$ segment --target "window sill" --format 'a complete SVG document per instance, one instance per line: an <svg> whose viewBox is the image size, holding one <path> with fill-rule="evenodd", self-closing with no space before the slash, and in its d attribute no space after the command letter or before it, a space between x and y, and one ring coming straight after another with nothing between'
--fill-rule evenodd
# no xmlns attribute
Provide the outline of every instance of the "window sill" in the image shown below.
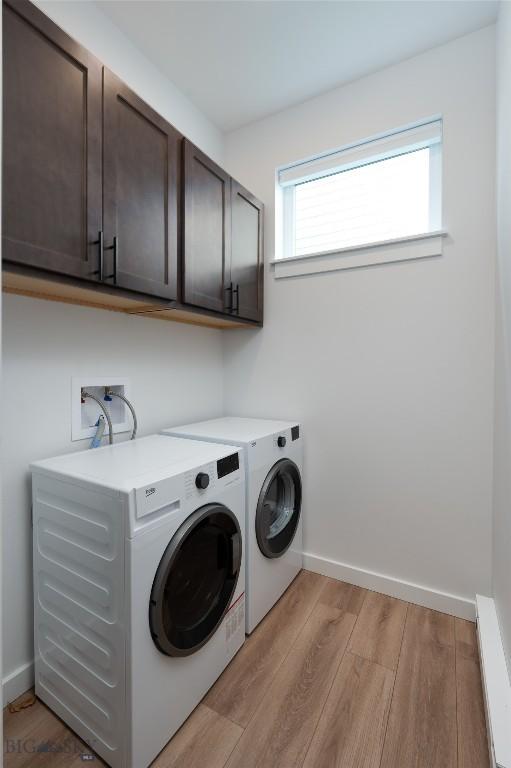
<svg viewBox="0 0 511 768"><path fill-rule="evenodd" d="M345 248L339 250L275 260L269 263L274 266L274 278L282 278L355 268L442 255L443 240L448 234L443 229L435 232Z"/></svg>

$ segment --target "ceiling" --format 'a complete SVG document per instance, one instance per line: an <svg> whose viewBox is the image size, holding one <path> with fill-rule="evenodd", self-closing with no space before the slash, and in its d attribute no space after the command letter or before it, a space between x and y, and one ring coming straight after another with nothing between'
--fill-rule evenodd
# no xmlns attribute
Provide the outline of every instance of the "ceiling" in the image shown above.
<svg viewBox="0 0 511 768"><path fill-rule="evenodd" d="M174 83L221 130L228 131L419 53L494 22L499 4L491 0L150 0L96 0L97 5Z"/></svg>

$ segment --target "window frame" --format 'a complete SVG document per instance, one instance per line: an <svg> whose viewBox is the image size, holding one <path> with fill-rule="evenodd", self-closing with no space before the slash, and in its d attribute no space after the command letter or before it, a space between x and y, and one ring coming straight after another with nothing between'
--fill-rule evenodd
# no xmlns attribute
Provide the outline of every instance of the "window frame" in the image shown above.
<svg viewBox="0 0 511 768"><path fill-rule="evenodd" d="M421 122L345 146L339 149L277 168L276 176L276 243L275 257L271 264L275 266L275 276L279 277L363 266L390 261L396 261L442 254L442 239L447 234L442 227L442 177L443 121L440 115ZM424 148L430 148L430 188L429 227L428 231L387 240L365 242L355 245L295 256L295 190L299 184L402 155Z"/></svg>

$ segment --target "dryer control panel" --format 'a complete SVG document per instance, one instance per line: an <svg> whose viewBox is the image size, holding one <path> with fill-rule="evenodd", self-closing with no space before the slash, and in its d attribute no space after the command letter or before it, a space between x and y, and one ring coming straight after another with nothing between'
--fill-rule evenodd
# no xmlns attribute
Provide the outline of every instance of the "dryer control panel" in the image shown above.
<svg viewBox="0 0 511 768"><path fill-rule="evenodd" d="M294 443L299 440L301 436L300 429L300 425L296 425L288 429L284 430L278 433L275 433L272 438L274 447L282 449L289 447L290 444Z"/></svg>

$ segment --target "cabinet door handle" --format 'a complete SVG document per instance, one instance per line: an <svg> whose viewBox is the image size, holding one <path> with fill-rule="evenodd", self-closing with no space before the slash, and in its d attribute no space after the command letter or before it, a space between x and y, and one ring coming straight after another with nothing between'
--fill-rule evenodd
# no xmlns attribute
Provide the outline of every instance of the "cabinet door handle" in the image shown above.
<svg viewBox="0 0 511 768"><path fill-rule="evenodd" d="M99 276L99 281L104 281L104 244L103 231L99 229L98 236L98 240L94 241L93 240L93 244L98 245L98 269L91 274Z"/></svg>
<svg viewBox="0 0 511 768"><path fill-rule="evenodd" d="M227 309L228 312L231 313L233 312L233 285L232 280L229 285L225 290L228 293L229 297L229 301Z"/></svg>
<svg viewBox="0 0 511 768"><path fill-rule="evenodd" d="M236 303L233 307L231 311L234 313L239 314L239 284L236 284L236 287L233 287L232 292L233 297L236 296Z"/></svg>
<svg viewBox="0 0 511 768"><path fill-rule="evenodd" d="M104 280L105 279L113 279L113 283L116 284L117 280L118 262L119 247L118 240L118 236L113 236L113 243L111 246L107 246L104 250L113 250L113 270L112 274L105 276Z"/></svg>

